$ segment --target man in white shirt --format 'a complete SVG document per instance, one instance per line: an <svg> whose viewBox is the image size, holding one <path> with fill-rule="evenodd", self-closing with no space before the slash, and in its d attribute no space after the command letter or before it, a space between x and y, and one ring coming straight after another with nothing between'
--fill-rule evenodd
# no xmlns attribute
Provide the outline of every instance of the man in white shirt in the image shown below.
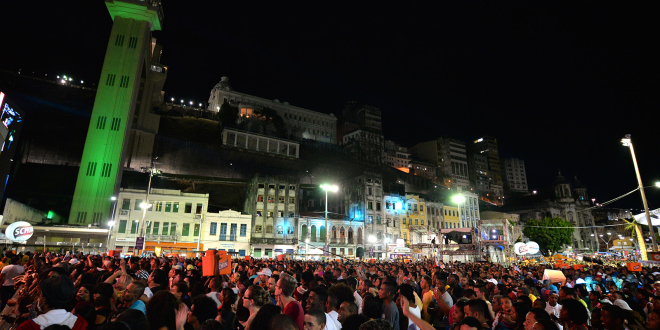
<svg viewBox="0 0 660 330"><path fill-rule="evenodd" d="M219 308L221 305L219 298L220 291L222 290L221 286L222 284L221 280L218 278L213 278L211 281L209 287L210 285L211 292L207 293L206 295L211 298L216 302L216 308Z"/></svg>
<svg viewBox="0 0 660 330"><path fill-rule="evenodd" d="M560 330L561 329L562 329L561 323L559 322L558 321L560 314L562 306L557 302L559 298L557 294L553 292L551 292L548 297L548 303L546 306L545 310L550 316L552 320L556 323Z"/></svg>
<svg viewBox="0 0 660 330"><path fill-rule="evenodd" d="M408 284L404 284L399 287L400 296L407 298L409 302L409 313L421 319L421 311L420 307L415 303L414 288ZM409 323L407 329L410 330L420 330L418 326L416 325L409 319Z"/></svg>

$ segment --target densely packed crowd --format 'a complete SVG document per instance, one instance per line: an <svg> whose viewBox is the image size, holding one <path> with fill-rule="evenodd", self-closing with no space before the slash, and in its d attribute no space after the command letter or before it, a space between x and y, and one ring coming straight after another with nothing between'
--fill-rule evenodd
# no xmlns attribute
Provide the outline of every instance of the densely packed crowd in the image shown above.
<svg viewBox="0 0 660 330"><path fill-rule="evenodd" d="M0 264L2 329L43 330L341 330L511 330L660 329L660 269L645 267L641 272L629 273L624 265L595 265L579 270L562 270L566 279L559 283L542 279L547 265L512 265L507 267L491 263L449 263L434 265L432 261L373 263L350 261L320 261L233 259L231 275L203 276L201 259L153 257L120 258L107 256L75 254L6 254Z"/></svg>

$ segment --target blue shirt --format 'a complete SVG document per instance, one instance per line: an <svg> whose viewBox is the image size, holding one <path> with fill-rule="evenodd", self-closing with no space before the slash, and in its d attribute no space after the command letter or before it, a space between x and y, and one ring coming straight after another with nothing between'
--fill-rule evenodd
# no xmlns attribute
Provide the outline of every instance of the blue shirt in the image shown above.
<svg viewBox="0 0 660 330"><path fill-rule="evenodd" d="M146 315L146 308L145 303L138 299L137 301L132 304L129 308L130 309L134 309L138 310L142 312Z"/></svg>

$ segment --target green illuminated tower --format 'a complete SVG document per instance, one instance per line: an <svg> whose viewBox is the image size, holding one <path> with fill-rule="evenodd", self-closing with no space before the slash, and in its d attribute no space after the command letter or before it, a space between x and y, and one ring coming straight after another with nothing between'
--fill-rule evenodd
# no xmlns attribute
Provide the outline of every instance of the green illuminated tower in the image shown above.
<svg viewBox="0 0 660 330"><path fill-rule="evenodd" d="M159 0L124 0L120 1L104 0L114 22L107 48L79 171L68 224L97 224L108 220L112 205L110 199L119 188L128 150L135 135L135 126L139 126L145 111L151 102L154 87L150 86L152 71L157 75L163 75L167 68L157 64L155 48L155 42L151 37L151 31L160 30L163 16ZM156 80L164 82L164 77L157 77Z"/></svg>

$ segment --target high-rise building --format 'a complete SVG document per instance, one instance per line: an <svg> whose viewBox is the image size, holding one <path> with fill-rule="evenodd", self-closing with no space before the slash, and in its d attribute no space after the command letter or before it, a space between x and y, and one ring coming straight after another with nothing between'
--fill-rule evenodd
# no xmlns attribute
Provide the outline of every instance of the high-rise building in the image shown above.
<svg viewBox="0 0 660 330"><path fill-rule="evenodd" d="M114 21L108 44L86 139L69 217L69 224L98 224L108 219L111 209L111 197L117 193L131 144L131 139L148 140L154 136L143 137L131 128L143 125L145 129L149 124L141 124L150 108L154 91L160 92L167 68L157 63L159 53L151 36L151 31L160 30L163 17L162 8L159 1L118 0L105 0L106 5ZM147 158L147 164L151 164L151 150L145 149L147 154L136 158ZM142 153L136 149L132 153ZM152 78L152 74L160 78ZM155 129L152 127L144 132Z"/></svg>
<svg viewBox="0 0 660 330"><path fill-rule="evenodd" d="M469 175L471 184L474 188L476 193L489 193L492 179L490 176L488 168L488 158L482 154L475 154L471 152L468 155L468 163L470 171L470 175Z"/></svg>
<svg viewBox="0 0 660 330"><path fill-rule="evenodd" d="M381 112L378 108L367 105L361 105L353 101L346 104L343 110L338 130L338 143L342 145L345 152L359 161L378 166L382 165L383 161L384 146L385 140L383 136L382 129Z"/></svg>
<svg viewBox="0 0 660 330"><path fill-rule="evenodd" d="M508 193L528 193L528 187L525 168L524 161L516 158L503 158L502 163L504 190Z"/></svg>
<svg viewBox="0 0 660 330"><path fill-rule="evenodd" d="M445 186L457 188L461 190L470 190L468 163L466 147L464 142L456 139L445 137L441 137L435 140L419 143L410 149L414 158L430 163L436 166L436 179L442 181Z"/></svg>
<svg viewBox="0 0 660 330"><path fill-rule="evenodd" d="M489 136L485 136L476 140L469 146L472 153L486 156L488 160L488 169L490 173L490 177L492 178L490 190L492 194L493 194L499 198L503 196L503 184L500 160L497 142L497 139Z"/></svg>

